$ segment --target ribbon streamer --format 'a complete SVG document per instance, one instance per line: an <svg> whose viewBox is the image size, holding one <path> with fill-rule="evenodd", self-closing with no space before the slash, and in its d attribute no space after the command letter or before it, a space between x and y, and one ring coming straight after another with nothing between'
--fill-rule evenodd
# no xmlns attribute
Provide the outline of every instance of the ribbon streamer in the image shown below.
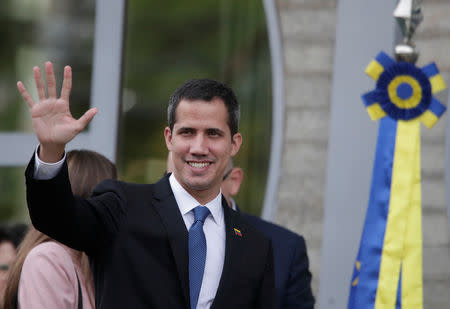
<svg viewBox="0 0 450 309"><path fill-rule="evenodd" d="M352 279L348 308L353 309L423 308L422 268L422 234L420 164L420 122L430 129L447 109L432 94L447 88L435 64L432 63L420 69L410 63L394 61L383 51L367 66L366 73L376 81L376 88L361 96L371 119L380 121L371 188L365 222Z"/></svg>

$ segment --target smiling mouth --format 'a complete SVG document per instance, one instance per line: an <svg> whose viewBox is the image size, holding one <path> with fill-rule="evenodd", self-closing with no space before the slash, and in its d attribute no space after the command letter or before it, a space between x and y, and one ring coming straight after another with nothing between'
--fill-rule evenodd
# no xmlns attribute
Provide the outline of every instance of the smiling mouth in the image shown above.
<svg viewBox="0 0 450 309"><path fill-rule="evenodd" d="M198 168L203 168L208 166L212 163L206 162L188 162L188 163L191 167Z"/></svg>

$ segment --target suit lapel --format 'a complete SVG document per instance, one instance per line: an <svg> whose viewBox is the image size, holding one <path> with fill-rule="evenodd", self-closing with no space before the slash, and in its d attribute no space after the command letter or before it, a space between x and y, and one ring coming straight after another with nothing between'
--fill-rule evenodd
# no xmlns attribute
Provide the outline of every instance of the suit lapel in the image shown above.
<svg viewBox="0 0 450 309"><path fill-rule="evenodd" d="M157 183L155 185L153 204L161 217L162 221L166 228L173 255L175 261L180 282L187 307L189 307L189 286L188 263L189 259L188 254L188 232L185 225L169 183L168 176L166 176Z"/></svg>
<svg viewBox="0 0 450 309"><path fill-rule="evenodd" d="M225 228L226 239L225 244L225 258L221 277L215 299L211 307L211 308L222 307L221 304L226 303L226 298L233 294L227 294L228 293L233 293L233 279L232 274L235 274L237 269L242 265L240 252L244 249L244 243L245 234L243 233L239 218L239 214L229 208L225 199L222 195L222 206L224 210Z"/></svg>

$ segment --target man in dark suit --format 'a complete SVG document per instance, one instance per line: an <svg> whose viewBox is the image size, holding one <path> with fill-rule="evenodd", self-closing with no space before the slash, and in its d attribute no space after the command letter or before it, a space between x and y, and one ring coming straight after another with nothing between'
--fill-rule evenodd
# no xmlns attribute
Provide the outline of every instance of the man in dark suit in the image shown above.
<svg viewBox="0 0 450 309"><path fill-rule="evenodd" d="M60 98L56 97L55 79L51 63L47 62L45 67L48 92L47 97L39 68L35 67L34 72L39 101L35 103L22 83L18 81L18 89L30 109L34 128L40 144L26 170L27 198L31 220L36 228L63 243L87 253L93 265L97 308L273 308L275 300L272 245L269 239L255 229L229 208L220 193L220 186L228 160L238 152L243 138L238 131L239 105L231 89L218 82L204 79L188 81L177 89L171 97L168 109L168 125L164 131L166 144L173 157L174 171L153 185L141 185L107 180L96 188L91 198L82 199L72 195L65 159L65 145L79 133L90 122L97 112L95 108L88 110L78 121L71 116L69 108L69 96L71 88L71 67L65 67L63 84Z"/></svg>
<svg viewBox="0 0 450 309"><path fill-rule="evenodd" d="M252 225L271 239L274 251L274 262L276 297L276 304L278 309L310 309L314 308L315 301L311 289L311 274L309 270L309 263L304 238L282 227L264 220L252 215L242 213L243 217ZM243 172L241 168L237 167L233 167L233 160L230 159L227 170L223 178L223 182L221 187L222 193L231 207L238 212L240 211L232 197L238 193L243 177Z"/></svg>

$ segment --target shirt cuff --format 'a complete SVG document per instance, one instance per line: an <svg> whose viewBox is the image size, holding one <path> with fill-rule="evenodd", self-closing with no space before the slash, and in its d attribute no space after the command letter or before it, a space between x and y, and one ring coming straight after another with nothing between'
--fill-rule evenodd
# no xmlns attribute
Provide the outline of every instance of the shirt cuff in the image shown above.
<svg viewBox="0 0 450 309"><path fill-rule="evenodd" d="M36 148L35 153L35 161L34 174L34 178L40 180L47 180L55 177L61 169L64 162L66 158L66 153L64 152L63 158L59 161L55 163L47 163L43 161L41 161L38 155L39 144Z"/></svg>

